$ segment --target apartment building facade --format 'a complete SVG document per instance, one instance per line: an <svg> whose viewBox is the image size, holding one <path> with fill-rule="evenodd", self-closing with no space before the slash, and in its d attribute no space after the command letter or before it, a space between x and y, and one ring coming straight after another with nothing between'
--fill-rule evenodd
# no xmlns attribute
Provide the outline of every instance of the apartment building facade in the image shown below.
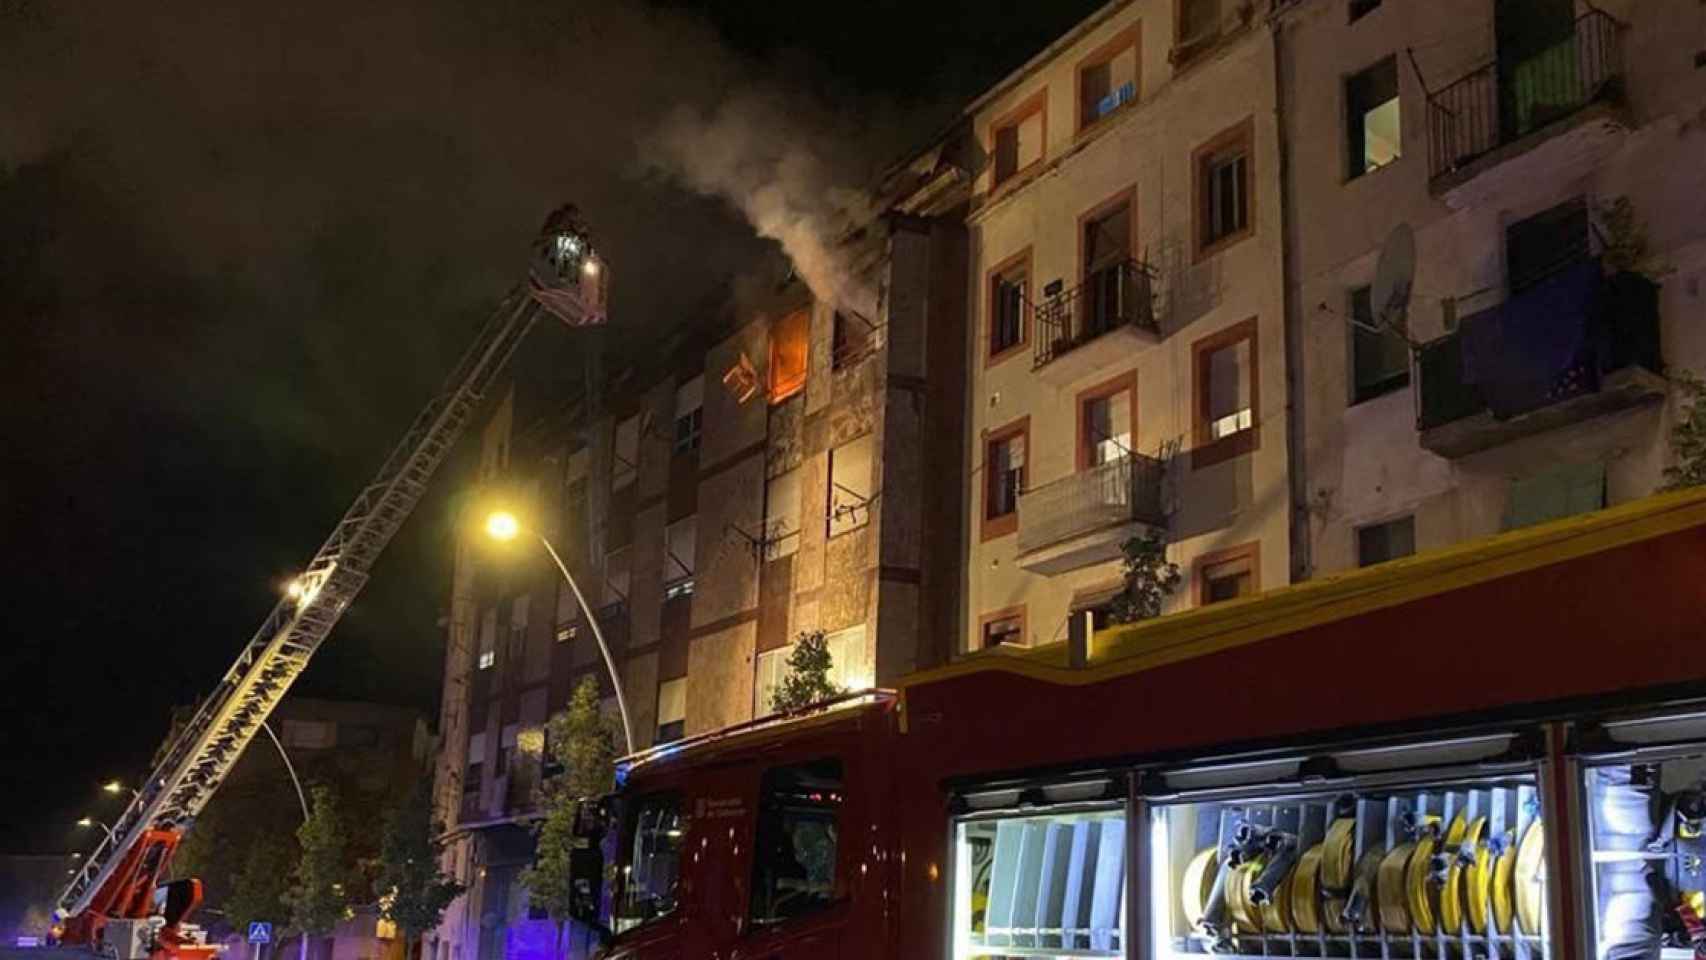
<svg viewBox="0 0 1706 960"><path fill-rule="evenodd" d="M1293 204L1289 290L1301 333L1303 525L1300 565L1307 573L1327 573L1647 495L1662 483L1676 405L1666 372L1706 367L1701 286L1706 266L1706 13L1700 4L1561 0L1306 0L1282 5L1277 20ZM1414 251L1408 312L1392 316L1370 295L1382 249L1407 243ZM1650 256L1640 265L1627 262L1628 221L1646 235Z"/></svg>
<svg viewBox="0 0 1706 960"><path fill-rule="evenodd" d="M1185 578L1168 611L1239 596L1288 582L1287 396L1281 268L1282 216L1272 41L1255 5L1184 0L1131 0L1106 6L971 105L967 114L984 154L967 220L972 248L967 523L967 625L959 640L961 651L1064 640L1070 614L1097 610L1121 587L1121 544L1137 535L1160 534Z"/></svg>
<svg viewBox="0 0 1706 960"><path fill-rule="evenodd" d="M775 283L675 332L652 363L615 374L563 377L561 363L527 361L485 419L455 564L436 788L438 808L452 829L445 867L470 886L429 941L430 956L453 960L549 953L554 925L531 909L516 877L531 859L537 785L546 770L545 725L585 676L600 682L615 727L614 691L587 618L536 540L523 536L496 554L477 529L484 511L503 504L551 541L581 587L618 665L636 749L764 716L793 642L803 632L824 632L841 686L859 690L946 659L959 612L961 447L930 438L962 436L965 251L963 137L945 141L889 172L874 194L881 217L845 235L836 250L848 272L867 281L877 310L871 317L817 300L797 278ZM621 316L602 335L619 335Z"/></svg>

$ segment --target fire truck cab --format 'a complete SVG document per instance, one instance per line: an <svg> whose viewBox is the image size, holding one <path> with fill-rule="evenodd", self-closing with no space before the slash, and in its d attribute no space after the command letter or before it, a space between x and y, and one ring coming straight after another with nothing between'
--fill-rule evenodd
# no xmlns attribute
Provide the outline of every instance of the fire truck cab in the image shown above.
<svg viewBox="0 0 1706 960"><path fill-rule="evenodd" d="M759 721L630 757L621 767L607 956L624 960L1043 957L1190 960L1202 956L1437 960L1700 960L1706 955L1706 490L1673 494L1196 610L1021 653L977 656L797 716Z"/></svg>

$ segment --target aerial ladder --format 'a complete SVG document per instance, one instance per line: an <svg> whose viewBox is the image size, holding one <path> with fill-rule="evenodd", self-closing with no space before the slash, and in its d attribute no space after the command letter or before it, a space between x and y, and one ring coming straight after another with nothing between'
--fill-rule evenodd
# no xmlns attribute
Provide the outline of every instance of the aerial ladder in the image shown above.
<svg viewBox="0 0 1706 960"><path fill-rule="evenodd" d="M121 960L206 957L216 949L197 943L184 922L202 898L198 880L161 883L177 844L365 584L374 563L421 499L433 477L518 346L543 313L577 328L605 321L609 272L571 204L552 212L534 242L527 277L501 301L438 394L428 402L380 468L242 650L232 666L160 754L157 764L101 845L84 860L57 902L61 944L94 947Z"/></svg>

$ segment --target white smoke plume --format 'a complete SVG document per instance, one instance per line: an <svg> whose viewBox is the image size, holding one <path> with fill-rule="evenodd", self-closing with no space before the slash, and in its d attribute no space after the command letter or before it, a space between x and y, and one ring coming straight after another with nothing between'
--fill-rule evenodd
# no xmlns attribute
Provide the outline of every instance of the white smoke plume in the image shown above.
<svg viewBox="0 0 1706 960"><path fill-rule="evenodd" d="M685 106L673 112L641 146L644 164L698 193L722 198L740 212L759 235L776 241L817 299L874 321L877 313L877 294L869 278L859 276L838 241L871 215L865 192L857 188L869 174L829 160L817 148L841 150L841 157L861 141L842 124L820 119L826 114L778 95L746 91L705 110Z"/></svg>

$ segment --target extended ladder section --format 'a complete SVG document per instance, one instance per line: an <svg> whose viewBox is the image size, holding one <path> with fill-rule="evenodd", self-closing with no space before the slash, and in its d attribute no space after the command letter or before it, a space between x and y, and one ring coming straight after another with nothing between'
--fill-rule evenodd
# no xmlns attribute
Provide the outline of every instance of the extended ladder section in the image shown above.
<svg viewBox="0 0 1706 960"><path fill-rule="evenodd" d="M177 735L107 839L86 860L57 903L64 916L81 914L124 861L126 854L149 829L183 829L196 817L364 585L376 560L412 511L490 387L536 319L541 306L527 288L519 288L500 304L439 394L431 400L289 590L289 595L276 605L217 686Z"/></svg>

